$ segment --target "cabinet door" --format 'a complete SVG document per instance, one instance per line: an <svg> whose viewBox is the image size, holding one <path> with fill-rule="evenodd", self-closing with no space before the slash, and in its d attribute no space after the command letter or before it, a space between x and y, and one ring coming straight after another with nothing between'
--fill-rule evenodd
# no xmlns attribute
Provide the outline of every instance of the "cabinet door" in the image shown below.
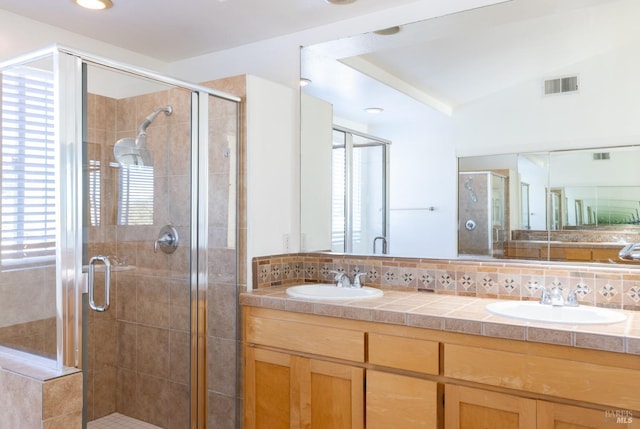
<svg viewBox="0 0 640 429"><path fill-rule="evenodd" d="M445 385L445 429L476 429L480 428L501 429L536 429L536 401L531 399L466 387L451 385Z"/></svg>
<svg viewBox="0 0 640 429"><path fill-rule="evenodd" d="M313 428L332 429L364 429L364 369L335 363L311 359L301 359L299 363L300 397L300 409L301 427L307 429Z"/></svg>
<svg viewBox="0 0 640 429"><path fill-rule="evenodd" d="M291 418L292 409L296 406L296 399L292 394L292 355L247 347L245 351L245 413L245 429L280 429L299 428Z"/></svg>
<svg viewBox="0 0 640 429"><path fill-rule="evenodd" d="M560 404L544 401L538 401L537 409L538 411L538 425L540 428L551 429L611 429L640 428L640 417L637 421L630 410L613 409L607 410L596 410L579 407Z"/></svg>
<svg viewBox="0 0 640 429"><path fill-rule="evenodd" d="M438 387L436 382L405 376L370 370L366 374L366 429L431 429L439 427L438 422Z"/></svg>

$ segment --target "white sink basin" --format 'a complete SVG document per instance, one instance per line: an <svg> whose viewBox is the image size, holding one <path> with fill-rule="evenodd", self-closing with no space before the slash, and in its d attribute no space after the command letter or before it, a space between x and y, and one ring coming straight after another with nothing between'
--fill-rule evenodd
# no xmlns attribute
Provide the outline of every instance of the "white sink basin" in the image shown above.
<svg viewBox="0 0 640 429"><path fill-rule="evenodd" d="M383 295L383 291L379 289L370 287L352 288L346 288L338 287L332 284L307 284L303 285L293 286L286 289L286 294L293 297L309 299L328 300L345 300L378 297Z"/></svg>
<svg viewBox="0 0 640 429"><path fill-rule="evenodd" d="M530 321L539 322L582 325L589 324L607 324L618 323L626 320L626 315L618 311L603 308L588 306L569 307L565 306L559 307L555 307L548 305L543 305L536 301L502 301L491 303L486 306L487 311L493 314L500 316Z"/></svg>

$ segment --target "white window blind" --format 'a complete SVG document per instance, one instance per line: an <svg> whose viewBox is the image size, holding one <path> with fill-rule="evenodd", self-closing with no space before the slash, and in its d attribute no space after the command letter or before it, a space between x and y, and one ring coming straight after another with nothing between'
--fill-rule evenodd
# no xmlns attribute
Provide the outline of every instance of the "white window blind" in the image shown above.
<svg viewBox="0 0 640 429"><path fill-rule="evenodd" d="M359 150L352 150L352 165L347 167L346 162L345 147L333 147L332 156L332 251L345 252L346 205L351 204L352 212L352 223L351 227L353 243L360 243L362 234L363 198L363 181L362 152ZM351 201L346 201L347 190L346 175L349 174L347 169L351 169L352 178Z"/></svg>
<svg viewBox="0 0 640 429"><path fill-rule="evenodd" d="M345 148L334 148L332 154L332 246L332 251L341 252L345 252L345 225L346 181Z"/></svg>
<svg viewBox="0 0 640 429"><path fill-rule="evenodd" d="M153 166L147 166L120 164L120 171L119 190L118 225L149 225L153 224L154 185L154 173Z"/></svg>
<svg viewBox="0 0 640 429"><path fill-rule="evenodd" d="M55 183L53 85L52 72L24 67L5 71L1 74L2 88L1 98L2 132L0 143L2 148L1 191L1 223L0 264L3 270L31 266L53 265L55 258Z"/></svg>

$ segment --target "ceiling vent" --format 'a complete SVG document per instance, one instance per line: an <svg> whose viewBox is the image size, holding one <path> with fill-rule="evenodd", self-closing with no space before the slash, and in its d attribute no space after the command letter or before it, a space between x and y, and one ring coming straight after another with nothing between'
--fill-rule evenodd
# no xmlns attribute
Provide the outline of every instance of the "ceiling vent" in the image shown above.
<svg viewBox="0 0 640 429"><path fill-rule="evenodd" d="M593 160L609 160L610 158L610 153L608 152L600 152L598 153L593 153Z"/></svg>
<svg viewBox="0 0 640 429"><path fill-rule="evenodd" d="M544 94L547 95L576 92L578 91L578 76L559 77L559 78L548 79L544 81Z"/></svg>

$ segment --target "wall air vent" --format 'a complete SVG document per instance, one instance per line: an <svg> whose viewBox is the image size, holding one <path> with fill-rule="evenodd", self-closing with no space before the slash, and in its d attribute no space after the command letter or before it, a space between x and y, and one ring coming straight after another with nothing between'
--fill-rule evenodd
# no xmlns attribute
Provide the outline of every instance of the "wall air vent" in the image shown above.
<svg viewBox="0 0 640 429"><path fill-rule="evenodd" d="M593 153L593 160L609 160L610 158L610 153L608 152L600 152L598 153Z"/></svg>
<svg viewBox="0 0 640 429"><path fill-rule="evenodd" d="M564 93L569 93L578 91L578 76L570 76L566 77L562 77L544 80L544 94L548 95Z"/></svg>

